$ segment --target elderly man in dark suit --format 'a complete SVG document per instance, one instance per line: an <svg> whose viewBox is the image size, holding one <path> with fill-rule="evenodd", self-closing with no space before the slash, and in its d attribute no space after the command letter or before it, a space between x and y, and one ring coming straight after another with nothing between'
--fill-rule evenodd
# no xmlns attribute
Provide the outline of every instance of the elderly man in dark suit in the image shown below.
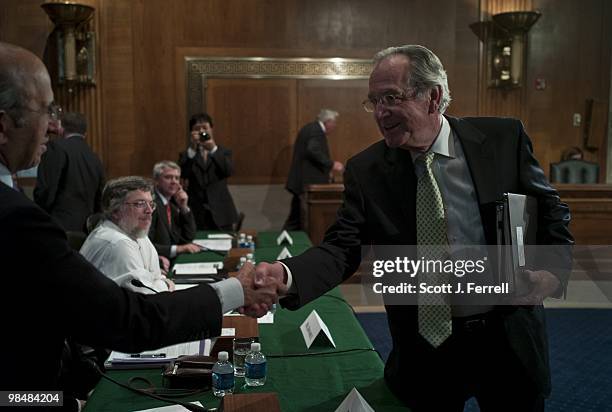
<svg viewBox="0 0 612 412"><path fill-rule="evenodd" d="M152 218L149 236L159 255L172 260L179 254L200 252L201 248L192 242L196 234L196 225L193 213L188 205L188 195L182 188L180 183L181 169L177 164L171 161L162 161L154 165L153 172L153 179L155 187L155 202L157 206Z"/></svg>
<svg viewBox="0 0 612 412"><path fill-rule="evenodd" d="M437 304L388 305L386 309L393 345L385 370L385 379L390 388L415 411L463 411L465 401L474 395L483 411L544 411L544 401L551 389L547 344L542 299L549 296L559 297L568 279L571 260L569 252L573 239L568 229L570 217L568 208L549 184L533 154L531 143L520 121L500 118L454 118L443 114L451 101L446 74L438 57L424 46L409 45L382 50L375 57L375 65L369 80L369 93L363 108L372 113L385 140L374 144L349 160L344 176L345 187L344 200L334 224L329 228L321 245L279 263L258 265L256 284L276 283L288 289L280 304L293 309L304 305L353 274L359 265L363 245L399 245L403 247L435 245L445 247L495 244L496 222L490 218L490 206L507 192L531 195L538 201L537 243L561 249L550 252L560 269L556 271L545 264L552 259L543 259L525 273L530 288L527 295L515 299L512 305L453 306L443 300Z"/></svg>
<svg viewBox="0 0 612 412"><path fill-rule="evenodd" d="M0 259L3 263L5 293L0 302L0 322L7 333L0 343L0 351L6 355L0 380L0 390L42 391L63 390L58 381L64 342L68 337L83 344L133 352L219 335L221 331L222 313L247 304L249 314L262 316L276 299L276 292L270 289L261 293L253 289L253 281L242 271L237 278L225 284L203 285L183 291L155 294L146 296L123 289L99 272L68 245L65 233L47 213L13 188L11 174L37 165L46 148L47 132L54 129L58 111L54 103L49 74L40 59L25 49L0 42L0 228ZM77 410L77 403L68 399L68 393L64 393L64 410Z"/></svg>
<svg viewBox="0 0 612 412"><path fill-rule="evenodd" d="M187 186L190 207L195 217L197 228L201 230L232 230L239 217L227 185L227 180L233 173L232 151L217 144L214 138L213 123L212 117L206 113L200 113L192 116L189 121L190 137L190 145L185 151L181 153L178 162Z"/></svg>
<svg viewBox="0 0 612 412"><path fill-rule="evenodd" d="M330 157L327 138L335 129L338 112L328 109L321 109L315 121L307 124L300 131L294 145L293 156L286 185L286 189L293 195L288 218L284 225L285 230L302 230L301 213L301 196L304 192L304 186L311 184L330 183L331 172L342 172L344 167L341 162L333 161Z"/></svg>
<svg viewBox="0 0 612 412"><path fill-rule="evenodd" d="M36 186L34 192L34 199L37 204L58 220L66 231L85 232L85 224L88 216L100 211L100 205L101 193L105 182L103 166L98 156L91 150L86 141L87 122L85 117L82 113L71 112L63 114L61 119L64 132L63 138L50 142L38 168Z"/></svg>

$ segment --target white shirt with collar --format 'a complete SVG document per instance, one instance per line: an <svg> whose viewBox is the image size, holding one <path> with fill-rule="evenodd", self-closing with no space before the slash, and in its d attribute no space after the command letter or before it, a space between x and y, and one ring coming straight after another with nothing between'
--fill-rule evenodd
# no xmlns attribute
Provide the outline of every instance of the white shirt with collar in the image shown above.
<svg viewBox="0 0 612 412"><path fill-rule="evenodd" d="M12 176L12 174L8 169L3 163L0 163L0 181L5 184L12 188L14 187Z"/></svg>

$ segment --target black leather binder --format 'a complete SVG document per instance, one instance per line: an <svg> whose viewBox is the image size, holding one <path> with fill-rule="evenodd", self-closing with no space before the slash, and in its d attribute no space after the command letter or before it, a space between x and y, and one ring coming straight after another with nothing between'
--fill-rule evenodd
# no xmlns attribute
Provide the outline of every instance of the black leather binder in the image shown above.
<svg viewBox="0 0 612 412"><path fill-rule="evenodd" d="M498 261L497 280L499 284L508 283L508 291L512 294L519 296L529 293L529 282L524 278L523 270L530 267L531 256L525 245L536 245L537 221L537 202L535 198L520 194L506 193L502 200L498 202L496 210L497 228L497 249Z"/></svg>

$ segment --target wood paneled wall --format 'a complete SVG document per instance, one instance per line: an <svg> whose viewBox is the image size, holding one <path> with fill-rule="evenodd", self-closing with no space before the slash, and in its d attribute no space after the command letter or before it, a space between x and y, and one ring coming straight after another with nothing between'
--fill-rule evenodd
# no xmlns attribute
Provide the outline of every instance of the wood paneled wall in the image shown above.
<svg viewBox="0 0 612 412"><path fill-rule="evenodd" d="M186 143L186 120L185 60L187 56L333 57L368 58L385 46L412 43L423 44L435 51L446 66L453 99L449 115L510 115L522 118L534 142L536 154L547 172L549 162L558 160L562 150L568 146L582 145L582 128L572 127L572 113L581 113L584 118L585 100L591 98L607 104L609 98L612 3L606 0L383 0L379 1L353 0L87 0L96 6L96 26L99 42L98 86L75 107L97 114L99 133L92 145L103 157L110 176L133 174L149 175L154 162L164 158L175 159ZM238 172L245 180L254 174L268 177L270 182L281 181L288 167L280 161L288 154L298 126L314 118L325 86L313 81L269 81L272 89L263 93L269 104L249 106L248 101L259 86L244 79L240 91L221 79L210 83L209 110L216 120L215 129L220 143L230 146L236 154ZM488 14L517 9L540 9L543 16L530 31L527 52L526 88L506 93L483 87L479 62L481 46L467 25ZM363 97L358 87L339 84L328 93L329 106L339 110L342 130L329 139L333 157L343 160L377 137L375 127L361 122L359 104ZM19 44L41 55L52 25L40 7L41 0L3 0L0 10L0 40ZM296 93L295 106L278 104L279 94ZM599 160L604 171L604 141L600 151L586 154L588 159ZM545 78L547 86L544 91L535 91L535 78Z"/></svg>

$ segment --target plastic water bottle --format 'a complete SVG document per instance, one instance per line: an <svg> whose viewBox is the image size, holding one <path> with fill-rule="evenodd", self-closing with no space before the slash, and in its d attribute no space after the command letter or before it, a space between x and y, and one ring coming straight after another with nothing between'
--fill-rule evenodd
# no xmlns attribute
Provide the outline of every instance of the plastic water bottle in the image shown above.
<svg viewBox="0 0 612 412"><path fill-rule="evenodd" d="M212 382L213 392L215 396L220 397L233 393L235 381L234 380L234 369L232 364L228 360L228 352L223 351L218 353L218 360L214 365L212 371Z"/></svg>
<svg viewBox="0 0 612 412"><path fill-rule="evenodd" d="M252 235L247 235L246 240L246 247L251 249L254 250L255 248L255 243Z"/></svg>
<svg viewBox="0 0 612 412"><path fill-rule="evenodd" d="M240 233L239 238L238 244L238 248L243 248L247 247L246 244L246 234L244 233Z"/></svg>
<svg viewBox="0 0 612 412"><path fill-rule="evenodd" d="M259 342L255 342L251 344L251 350L247 355L245 359L245 381L248 386L263 386L266 380L267 364L265 355L261 353L261 347Z"/></svg>
<svg viewBox="0 0 612 412"><path fill-rule="evenodd" d="M247 261L247 258L245 256L241 256L239 262L237 266L237 270L240 270L244 265Z"/></svg>

